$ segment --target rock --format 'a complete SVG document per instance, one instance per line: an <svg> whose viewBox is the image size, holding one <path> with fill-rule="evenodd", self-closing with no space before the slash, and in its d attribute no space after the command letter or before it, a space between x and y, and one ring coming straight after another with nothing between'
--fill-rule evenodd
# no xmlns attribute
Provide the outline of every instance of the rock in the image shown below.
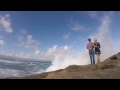
<svg viewBox="0 0 120 90"><path fill-rule="evenodd" d="M120 53L117 54L112 56L102 62L98 63L100 64L92 65L71 65L64 69L62 69L50 72L43 73L41 74L28 76L20 78L18 79L120 79Z"/></svg>
<svg viewBox="0 0 120 90"><path fill-rule="evenodd" d="M113 55L115 56L111 57L111 60L118 60L117 56Z"/></svg>

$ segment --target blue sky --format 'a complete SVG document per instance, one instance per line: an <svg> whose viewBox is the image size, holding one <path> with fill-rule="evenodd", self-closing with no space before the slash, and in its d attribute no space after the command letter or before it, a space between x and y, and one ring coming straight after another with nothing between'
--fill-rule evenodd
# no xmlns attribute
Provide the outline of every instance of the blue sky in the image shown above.
<svg viewBox="0 0 120 90"><path fill-rule="evenodd" d="M97 11L50 11L0 11L0 52L9 53L19 54L23 53L28 54L28 53L33 54L35 54L35 52L42 53L46 53L50 48L54 49L53 48L56 44L58 48L68 46L66 47L71 47L74 51L78 52L83 50L86 49L87 38L93 33L98 32L101 23L100 19L105 15L107 14L112 18L112 22L110 27L111 31L110 30L112 39L117 40L118 40L120 31L119 29L120 27L120 12L116 11L112 12L108 11L109 12Z"/></svg>

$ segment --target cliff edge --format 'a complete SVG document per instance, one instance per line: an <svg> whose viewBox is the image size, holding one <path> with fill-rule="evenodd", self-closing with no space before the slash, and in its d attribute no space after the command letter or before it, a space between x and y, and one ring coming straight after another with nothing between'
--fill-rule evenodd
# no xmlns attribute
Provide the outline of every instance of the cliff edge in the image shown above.
<svg viewBox="0 0 120 90"><path fill-rule="evenodd" d="M120 79L120 52L112 56L100 63L95 65L81 65L83 66L77 65L71 65L64 69L56 70L58 71L47 72L35 75L28 76L20 78L18 79Z"/></svg>

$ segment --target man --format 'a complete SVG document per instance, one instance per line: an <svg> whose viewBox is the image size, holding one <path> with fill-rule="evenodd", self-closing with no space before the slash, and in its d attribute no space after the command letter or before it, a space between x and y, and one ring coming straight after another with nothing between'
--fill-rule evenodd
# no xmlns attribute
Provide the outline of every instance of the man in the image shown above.
<svg viewBox="0 0 120 90"><path fill-rule="evenodd" d="M91 66L93 64L95 64L94 52L93 47L94 49L94 43L90 41L92 40L90 38L88 39L89 43L87 44L87 48L89 51L90 58L91 62Z"/></svg>

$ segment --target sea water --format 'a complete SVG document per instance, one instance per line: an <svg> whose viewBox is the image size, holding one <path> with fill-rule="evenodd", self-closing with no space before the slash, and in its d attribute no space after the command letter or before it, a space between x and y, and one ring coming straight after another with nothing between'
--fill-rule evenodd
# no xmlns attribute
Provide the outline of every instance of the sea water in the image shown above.
<svg viewBox="0 0 120 90"><path fill-rule="evenodd" d="M16 60L1 60L0 58L0 78L4 78L15 77L21 77L30 75L39 74L43 72L45 72L45 71L51 64L51 62L40 61L36 61L32 60L34 61L30 61Z"/></svg>

